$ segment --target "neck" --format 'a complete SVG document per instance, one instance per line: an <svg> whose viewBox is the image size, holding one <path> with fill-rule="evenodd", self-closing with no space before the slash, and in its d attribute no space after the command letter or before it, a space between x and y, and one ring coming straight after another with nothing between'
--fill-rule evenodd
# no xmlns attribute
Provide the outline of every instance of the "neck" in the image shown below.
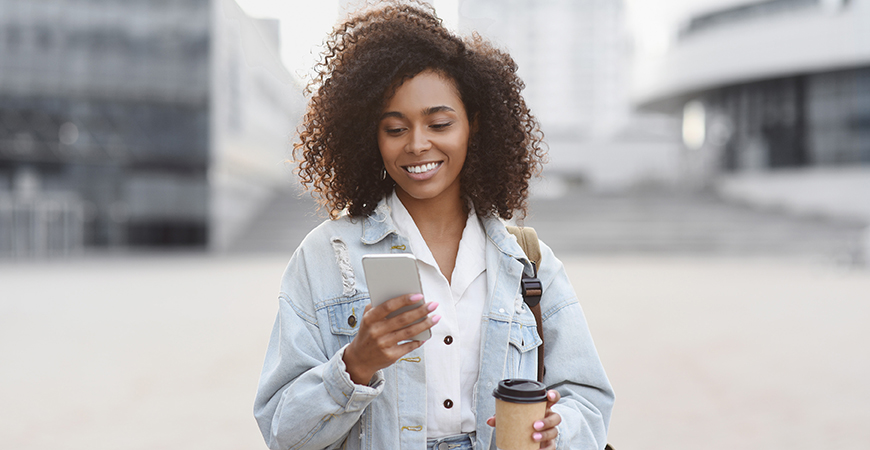
<svg viewBox="0 0 870 450"><path fill-rule="evenodd" d="M437 263L440 271L450 284L459 246L467 218L467 213L457 185L456 190L448 190L433 198L421 199L416 199L397 187L396 194L411 216Z"/></svg>
<svg viewBox="0 0 870 450"><path fill-rule="evenodd" d="M396 189L396 194L411 216L423 236L440 236L455 233L457 226L461 232L464 227L468 213L466 206L457 189L453 195L443 195L448 193L446 192L434 198L424 199L416 199L400 189Z"/></svg>

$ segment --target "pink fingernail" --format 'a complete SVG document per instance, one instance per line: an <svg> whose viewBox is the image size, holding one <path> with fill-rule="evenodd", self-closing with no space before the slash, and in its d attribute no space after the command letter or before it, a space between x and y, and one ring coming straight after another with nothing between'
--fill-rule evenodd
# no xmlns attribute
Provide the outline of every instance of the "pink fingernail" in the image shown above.
<svg viewBox="0 0 870 450"><path fill-rule="evenodd" d="M413 301L419 301L423 299L423 295L421 294L415 294L410 297L410 299Z"/></svg>
<svg viewBox="0 0 870 450"><path fill-rule="evenodd" d="M440 320L442 316L438 315L434 315L433 317L432 315L432 320L433 324L437 324Z"/></svg>
<svg viewBox="0 0 870 450"><path fill-rule="evenodd" d="M549 399L551 400L555 400L556 393L554 391L550 391L548 394Z"/></svg>
<svg viewBox="0 0 870 450"><path fill-rule="evenodd" d="M535 422L533 426L535 428L533 429L539 430L543 429L544 425L545 424L541 421L537 421L539 422Z"/></svg>
<svg viewBox="0 0 870 450"><path fill-rule="evenodd" d="M430 312L434 311L439 305L437 302L433 302L429 304L427 308Z"/></svg>
<svg viewBox="0 0 870 450"><path fill-rule="evenodd" d="M540 441L542 437L542 434L540 433L534 433L533 436L533 440L536 441Z"/></svg>

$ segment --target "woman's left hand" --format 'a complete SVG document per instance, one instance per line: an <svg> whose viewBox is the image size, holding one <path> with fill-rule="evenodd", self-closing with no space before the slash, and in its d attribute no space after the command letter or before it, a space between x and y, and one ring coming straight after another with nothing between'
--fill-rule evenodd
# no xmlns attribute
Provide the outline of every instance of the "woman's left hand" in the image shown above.
<svg viewBox="0 0 870 450"><path fill-rule="evenodd" d="M555 445L559 430L555 427L561 422L561 415L552 411L551 407L559 401L561 395L555 390L549 390L547 393L547 405L545 417L541 420L535 422L533 426L535 430L532 437L534 441L540 442L540 449L555 450ZM495 427L496 421L496 417L490 417L487 421L488 425Z"/></svg>

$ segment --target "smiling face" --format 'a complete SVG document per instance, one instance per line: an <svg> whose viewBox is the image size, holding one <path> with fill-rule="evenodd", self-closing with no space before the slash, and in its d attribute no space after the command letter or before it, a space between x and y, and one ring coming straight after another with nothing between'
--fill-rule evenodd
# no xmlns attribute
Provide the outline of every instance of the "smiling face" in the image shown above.
<svg viewBox="0 0 870 450"><path fill-rule="evenodd" d="M420 200L459 199L460 193L459 175L466 158L470 128L464 104L459 97L453 81L438 73L427 70L404 82L387 102L380 119L378 130L378 145L387 172L396 183L397 196L404 201L412 199Z"/></svg>

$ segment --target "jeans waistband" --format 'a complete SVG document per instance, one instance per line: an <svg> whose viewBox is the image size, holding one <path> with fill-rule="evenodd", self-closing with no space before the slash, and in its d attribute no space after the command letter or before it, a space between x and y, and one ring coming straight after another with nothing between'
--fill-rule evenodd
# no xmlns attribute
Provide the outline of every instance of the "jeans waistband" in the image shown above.
<svg viewBox="0 0 870 450"><path fill-rule="evenodd" d="M427 440L427 450L470 450L473 448L473 444L475 437L475 432L449 436Z"/></svg>

